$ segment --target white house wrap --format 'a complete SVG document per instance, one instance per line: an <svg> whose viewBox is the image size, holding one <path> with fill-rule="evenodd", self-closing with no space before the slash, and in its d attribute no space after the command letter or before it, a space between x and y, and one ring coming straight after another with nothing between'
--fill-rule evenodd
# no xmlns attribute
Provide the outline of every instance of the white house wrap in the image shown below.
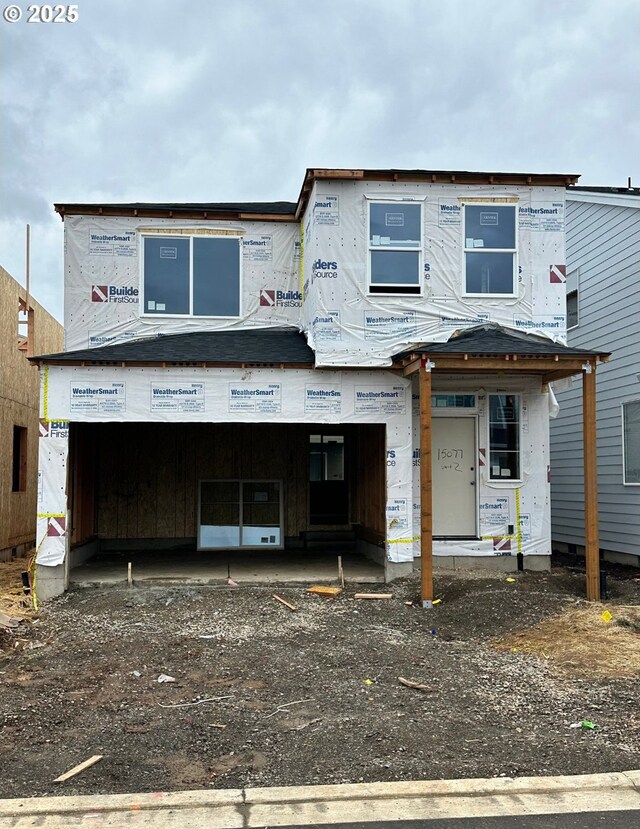
<svg viewBox="0 0 640 829"><path fill-rule="evenodd" d="M190 205L56 205L65 223L65 353L40 357L42 376L38 563L48 569L62 565L73 546L111 544L175 545L204 552L230 547L287 547L304 555L310 537L349 531L357 541L357 550L384 564L387 579L409 571L420 553L452 558L498 557L545 568L550 557L549 382L595 366L594 353L566 349L564 217L565 187L575 176L427 171L311 170L307 172L298 202ZM431 452L431 481L421 477L421 441ZM270 508L280 521L254 518L245 545L243 515L266 515ZM116 439L129 455L126 464L111 463ZM172 498L181 502L173 525L165 517ZM108 475L93 469L94 447ZM222 484L238 495L220 494ZM421 500L434 508L421 514ZM169 480L165 460L176 473Z"/></svg>

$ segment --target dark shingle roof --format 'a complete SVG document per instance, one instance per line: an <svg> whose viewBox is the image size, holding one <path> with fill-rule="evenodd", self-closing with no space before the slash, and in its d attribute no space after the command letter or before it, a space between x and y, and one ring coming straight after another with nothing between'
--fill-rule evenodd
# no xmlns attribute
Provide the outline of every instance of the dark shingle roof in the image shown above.
<svg viewBox="0 0 640 829"><path fill-rule="evenodd" d="M63 218L65 214L108 215L138 215L142 217L156 215L172 215L178 217L201 217L210 215L230 217L243 215L258 216L290 217L293 221L296 209L296 203L285 201L275 202L185 203L111 203L107 204L67 203L58 203L54 205L55 209Z"/></svg>
<svg viewBox="0 0 640 829"><path fill-rule="evenodd" d="M496 324L489 323L463 330L453 335L447 342L429 343L421 343L396 355L393 360L400 359L409 354L449 354L471 353L481 355L490 355L515 354L544 356L557 355L579 356L577 355L593 356L605 353L584 349L569 347L542 336L506 329Z"/></svg>
<svg viewBox="0 0 640 829"><path fill-rule="evenodd" d="M617 195L636 196L640 196L640 187L623 187L601 186L583 186L573 185L566 188L568 193L574 192L581 193L597 193Z"/></svg>
<svg viewBox="0 0 640 829"><path fill-rule="evenodd" d="M281 364L314 365L314 353L307 344L305 336L295 329L266 329L200 332L154 336L106 346L38 356L31 359L35 361L63 363L70 362L112 363L116 362L143 363L190 363L255 364L260 365Z"/></svg>

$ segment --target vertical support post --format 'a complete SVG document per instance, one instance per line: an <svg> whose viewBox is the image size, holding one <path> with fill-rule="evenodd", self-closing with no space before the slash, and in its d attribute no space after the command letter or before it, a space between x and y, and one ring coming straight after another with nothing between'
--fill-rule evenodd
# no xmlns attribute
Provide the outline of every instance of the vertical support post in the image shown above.
<svg viewBox="0 0 640 829"><path fill-rule="evenodd" d="M596 414L596 382L595 361L583 369L583 441L584 463L584 499L585 533L586 586L587 600L600 601L599 548L598 515Z"/></svg>
<svg viewBox="0 0 640 829"><path fill-rule="evenodd" d="M428 359L420 366L419 375L420 420L420 493L421 515L421 598L423 607L431 607L433 600L433 527L432 504L432 439L431 416L431 364Z"/></svg>

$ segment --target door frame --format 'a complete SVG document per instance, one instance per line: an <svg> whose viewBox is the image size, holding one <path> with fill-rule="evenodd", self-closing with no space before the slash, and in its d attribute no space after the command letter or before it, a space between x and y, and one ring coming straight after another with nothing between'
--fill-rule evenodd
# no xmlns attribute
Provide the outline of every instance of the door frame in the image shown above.
<svg viewBox="0 0 640 829"><path fill-rule="evenodd" d="M352 496L353 492L351 452L352 452L353 434L349 427L352 424L318 424L309 427L307 432L306 461L307 496L307 524L310 529L321 531L325 528L342 530L351 527L352 511ZM312 524L311 519L312 514L311 493L310 466L310 438L314 433L323 436L340 436L344 438L343 475L343 480L346 486L347 510L347 522L338 524L330 524L324 523Z"/></svg>
<svg viewBox="0 0 640 829"><path fill-rule="evenodd" d="M474 445L474 519L475 535L471 536L463 534L461 535L437 535L434 531L433 538L440 540L450 539L467 540L479 540L479 477L478 472L479 462L479 426L480 414L478 409L477 394L473 393L476 399L476 405L472 408L467 409L463 408L450 407L435 409L432 405L432 418L464 418L473 419L474 423L473 433Z"/></svg>

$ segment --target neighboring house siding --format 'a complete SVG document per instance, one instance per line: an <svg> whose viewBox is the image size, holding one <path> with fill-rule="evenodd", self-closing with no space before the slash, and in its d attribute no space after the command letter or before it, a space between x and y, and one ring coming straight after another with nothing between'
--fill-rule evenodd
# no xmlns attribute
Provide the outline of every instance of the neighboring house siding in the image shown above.
<svg viewBox="0 0 640 829"><path fill-rule="evenodd" d="M14 550L20 552L33 544L35 539L38 466L38 432L39 376L37 368L28 362L26 353L18 350L18 302L25 299L25 290L0 266L0 560L10 559ZM48 353L63 348L63 327L37 303L30 298L30 305L34 311L34 353ZM13 433L16 426L26 430L26 474L23 491L13 491Z"/></svg>
<svg viewBox="0 0 640 829"><path fill-rule="evenodd" d="M572 200L569 195L567 203L567 272L578 272L579 324L568 332L568 344L612 352L611 361L599 367L597 375L597 415L598 477L601 549L613 552L640 555L640 486L623 485L622 432L621 403L640 398L640 208ZM584 545L584 533L582 422L582 393L578 380L571 389L557 393L561 409L551 428L552 500L552 536L554 541Z"/></svg>

